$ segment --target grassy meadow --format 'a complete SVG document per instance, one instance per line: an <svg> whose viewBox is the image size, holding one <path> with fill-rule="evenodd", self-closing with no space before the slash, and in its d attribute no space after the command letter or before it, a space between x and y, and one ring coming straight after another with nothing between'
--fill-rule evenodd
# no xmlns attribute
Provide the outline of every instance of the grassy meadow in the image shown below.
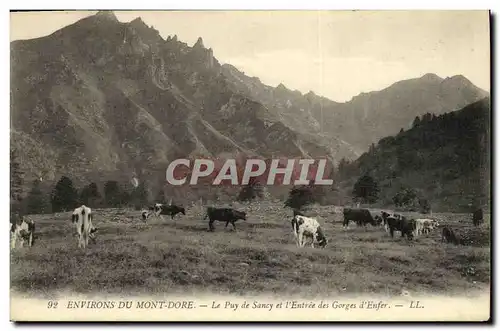
<svg viewBox="0 0 500 331"><path fill-rule="evenodd" d="M357 228L353 223L346 231L342 227L342 208L330 206L314 207L309 213L318 216L329 242L325 249L307 247L300 249L296 247L290 223L292 211L276 201L246 205L233 204L233 208L247 211L247 221L237 221L235 231L224 223L215 222L216 232L208 232L208 220L203 220L204 208L200 206L186 207L186 215L178 214L173 221L167 216L162 220L151 217L145 224L140 217L140 211L117 209L94 209L94 224L98 229L96 242L89 245L86 250L79 249L69 213L30 216L36 221L36 240L32 248L17 248L11 251L11 290L18 293L29 291L30 295L45 297L64 291L85 294L162 295L166 293L182 293L189 295L204 292L233 295L248 295L271 294L281 296L299 296L306 298L344 294L367 294L400 295L404 290L411 293L464 294L470 291L488 289L490 280L489 214L481 228L473 229L469 214L432 214L443 225L450 225L460 233L471 238L466 246L441 243L439 230L410 242L396 232L394 240L380 227Z"/></svg>

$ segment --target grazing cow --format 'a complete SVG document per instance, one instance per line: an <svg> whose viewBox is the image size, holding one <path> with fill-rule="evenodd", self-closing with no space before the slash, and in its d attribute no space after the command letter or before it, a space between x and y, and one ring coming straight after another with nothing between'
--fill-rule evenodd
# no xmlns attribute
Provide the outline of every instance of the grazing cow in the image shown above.
<svg viewBox="0 0 500 331"><path fill-rule="evenodd" d="M235 210L231 208L223 208L207 207L206 214L203 219L209 218L209 230L214 232L215 228L213 224L215 220L216 221L226 222L225 228L227 228L228 224L231 223L233 227L233 230L236 230L235 223L238 219L246 220L246 213L241 211Z"/></svg>
<svg viewBox="0 0 500 331"><path fill-rule="evenodd" d="M400 219L392 216L388 216L385 221L386 221L386 225L389 229L389 232L392 238L394 237L394 231L400 231L403 238L406 234L407 240L412 240L414 236L415 228L415 220L409 220L404 217Z"/></svg>
<svg viewBox="0 0 500 331"><path fill-rule="evenodd" d="M146 210L143 210L141 213L141 217L143 221L143 222L147 222L146 221L153 212L154 211L148 210L150 211Z"/></svg>
<svg viewBox="0 0 500 331"><path fill-rule="evenodd" d="M35 222L31 218L24 216L18 218L11 223L11 230L10 228L11 236L11 248L15 248L18 241L20 242L20 246L24 248L24 240L28 240L28 246L31 247L33 246L34 242Z"/></svg>
<svg viewBox="0 0 500 331"><path fill-rule="evenodd" d="M316 219L317 218L311 218L299 215L295 215L292 219L291 223L293 231L296 241L298 247L304 247L305 243L305 237L311 238L311 247L315 248L314 247L314 241L316 240L319 246L323 248L327 245L327 240L322 230L320 225Z"/></svg>
<svg viewBox="0 0 500 331"><path fill-rule="evenodd" d="M95 239L94 234L97 230L97 228L93 227L92 222L93 215L92 214L91 208L82 205L74 210L72 214L72 223L75 223L78 236L78 248L85 248L88 244L89 239Z"/></svg>
<svg viewBox="0 0 500 331"><path fill-rule="evenodd" d="M482 223L484 219L483 215L483 211L482 208L479 208L473 212L473 219L472 217L473 224L474 226L478 226Z"/></svg>
<svg viewBox="0 0 500 331"><path fill-rule="evenodd" d="M382 222L381 222L384 227L386 232L389 232L390 230L388 225L387 220L389 217L395 218L397 220L401 220L405 217L400 214L394 213L388 213L384 211L381 211L381 216Z"/></svg>
<svg viewBox="0 0 500 331"><path fill-rule="evenodd" d="M185 208L174 205L159 204L155 204L155 211L156 215L170 215L172 220L176 214L181 213L185 216Z"/></svg>
<svg viewBox="0 0 500 331"><path fill-rule="evenodd" d="M450 242L456 245L459 245L459 239L454 232L450 227L444 226L442 230L442 242L450 243Z"/></svg>
<svg viewBox="0 0 500 331"><path fill-rule="evenodd" d="M355 221L358 226L369 224L375 226L379 225L378 220L374 219L372 215L368 209L358 209L344 208L343 213L344 218L343 223L343 227L347 227L349 225L349 221Z"/></svg>
<svg viewBox="0 0 500 331"><path fill-rule="evenodd" d="M415 227L416 227L415 231L415 235L418 236L422 234L427 234L431 231L439 226L438 222L432 219L415 219Z"/></svg>

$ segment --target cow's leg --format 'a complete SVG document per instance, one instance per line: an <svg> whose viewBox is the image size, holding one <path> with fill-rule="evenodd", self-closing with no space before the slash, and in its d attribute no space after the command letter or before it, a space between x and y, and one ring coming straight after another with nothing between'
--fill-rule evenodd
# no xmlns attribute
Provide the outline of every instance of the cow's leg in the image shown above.
<svg viewBox="0 0 500 331"><path fill-rule="evenodd" d="M227 229L227 227L229 223L229 221L226 221L225 229L226 227Z"/></svg>
<svg viewBox="0 0 500 331"><path fill-rule="evenodd" d="M209 229L210 231L214 231L214 224L213 226L214 220L210 219L209 222Z"/></svg>
<svg viewBox="0 0 500 331"><path fill-rule="evenodd" d="M29 236L29 240L28 243L29 247L32 247L33 241L33 232L30 232Z"/></svg>
<svg viewBox="0 0 500 331"><path fill-rule="evenodd" d="M390 234L393 239L394 237L394 228L390 227Z"/></svg>
<svg viewBox="0 0 500 331"><path fill-rule="evenodd" d="M88 245L90 233L90 226L87 230L86 228L85 235L85 247L89 246Z"/></svg>
<svg viewBox="0 0 500 331"><path fill-rule="evenodd" d="M233 230L236 231L235 221L232 221L231 223L233 227Z"/></svg>
<svg viewBox="0 0 500 331"><path fill-rule="evenodd" d="M299 245L297 246L302 247L303 247L303 238L304 240L303 236L303 233L301 232L299 232Z"/></svg>

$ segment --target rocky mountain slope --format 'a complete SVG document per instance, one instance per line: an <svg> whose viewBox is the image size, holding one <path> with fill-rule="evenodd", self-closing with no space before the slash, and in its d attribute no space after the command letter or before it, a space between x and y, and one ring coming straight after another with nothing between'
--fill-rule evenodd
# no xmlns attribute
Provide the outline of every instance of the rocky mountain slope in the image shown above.
<svg viewBox="0 0 500 331"><path fill-rule="evenodd" d="M443 79L434 74L427 74L421 77L398 82L382 90L358 95L348 102L344 103L338 103L310 92L304 95L297 91L288 90L282 83L275 88L264 85L258 79L245 76L241 71L230 65L223 65L223 72L242 92L249 95L268 107L275 109L282 121L299 132L312 133L318 141L333 140L338 144L350 149L358 156L367 150L370 144L386 136L396 134L401 128L408 129L415 118L429 112L437 115L462 108L485 97L489 94L475 86L467 79L460 75Z"/></svg>
<svg viewBox="0 0 500 331"><path fill-rule="evenodd" d="M336 157L337 150L331 147L329 141L316 140L293 129L283 123L274 111L237 90L221 72L221 66L210 49L205 48L201 38L191 48L173 36L164 40L154 28L148 26L139 18L127 23L120 23L111 12L100 12L95 15L81 20L46 37L11 43L11 115L12 147L17 149L28 177L42 177L51 181L66 173L79 182L136 176L163 176L168 162L181 157L227 157L242 153L246 155L267 158L274 156L301 157ZM346 148L342 155L354 155Z"/></svg>

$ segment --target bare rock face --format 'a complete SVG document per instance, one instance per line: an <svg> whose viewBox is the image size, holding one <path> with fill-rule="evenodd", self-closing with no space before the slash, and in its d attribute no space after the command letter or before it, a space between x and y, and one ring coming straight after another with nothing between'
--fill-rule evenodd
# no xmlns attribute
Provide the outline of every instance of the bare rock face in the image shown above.
<svg viewBox="0 0 500 331"><path fill-rule="evenodd" d="M273 111L239 91L221 72L221 66L213 56L213 50L205 48L201 37L191 48L174 36L164 41L155 29L149 27L139 18L127 23L120 23L112 12L102 11L45 37L32 40L11 42L12 76L12 146L18 148L27 179L44 174L45 181L58 180L62 175L69 174L78 186L89 182L114 179L130 181L130 174L139 177L164 178L164 172L169 162L176 158L202 155L214 157L222 153L236 154L243 153L265 157L275 155L306 156L308 148L293 129L281 123ZM311 150L319 155L333 157L327 148L313 144Z"/></svg>

